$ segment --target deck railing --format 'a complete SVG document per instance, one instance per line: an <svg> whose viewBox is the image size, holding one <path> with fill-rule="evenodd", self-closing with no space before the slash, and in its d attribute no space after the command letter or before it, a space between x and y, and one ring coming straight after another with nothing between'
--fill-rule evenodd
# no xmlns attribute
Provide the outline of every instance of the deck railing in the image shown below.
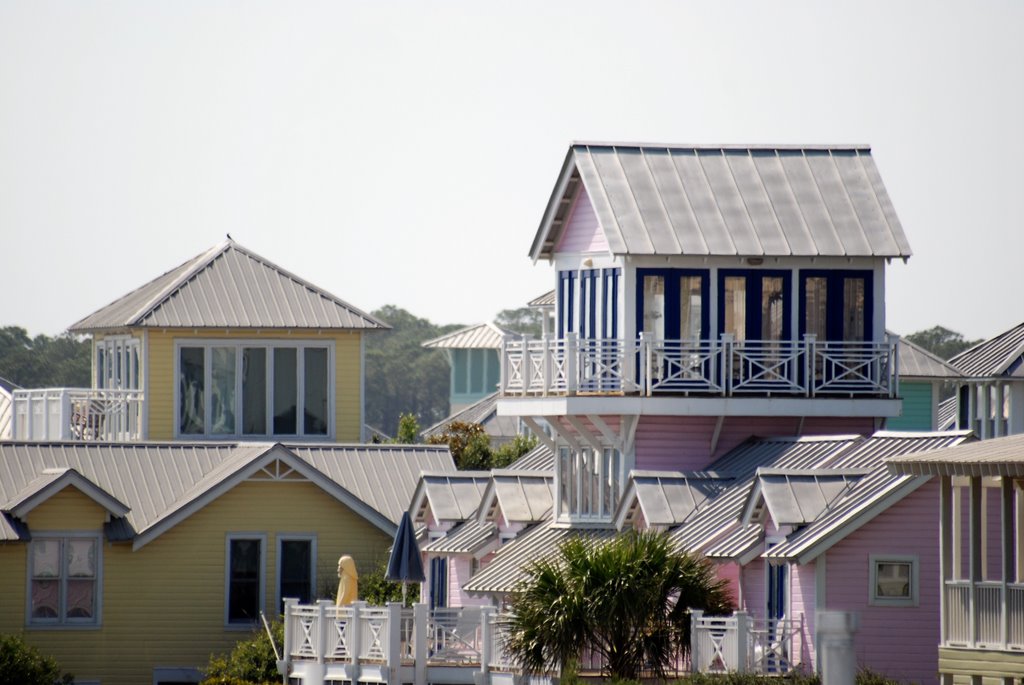
<svg viewBox="0 0 1024 685"><path fill-rule="evenodd" d="M142 439L142 420L143 392L138 390L89 389L73 388L18 389L12 393L13 413L12 438L18 440L66 440L129 441Z"/></svg>
<svg viewBox="0 0 1024 685"><path fill-rule="evenodd" d="M944 590L944 609L942 642L944 646L1013 651L1024 651L1024 584L994 581L946 580Z"/></svg>
<svg viewBox="0 0 1024 685"><path fill-rule="evenodd" d="M690 659L693 671L707 673L750 672L779 675L788 673L795 668L797 654L793 639L802 632L802 621L787 619L755 619L742 612L737 612L730 616L704 616L702 611L691 610L691 646Z"/></svg>
<svg viewBox="0 0 1024 685"><path fill-rule="evenodd" d="M817 341L812 334L799 341L737 341L725 334L718 340L662 340L641 334L637 340L611 339L582 339L571 333L560 339L507 339L503 342L500 389L504 396L538 396L592 394L635 394L647 396L666 394L725 396L759 395L809 397L896 397L898 393L896 343L891 337L882 342L849 342Z"/></svg>

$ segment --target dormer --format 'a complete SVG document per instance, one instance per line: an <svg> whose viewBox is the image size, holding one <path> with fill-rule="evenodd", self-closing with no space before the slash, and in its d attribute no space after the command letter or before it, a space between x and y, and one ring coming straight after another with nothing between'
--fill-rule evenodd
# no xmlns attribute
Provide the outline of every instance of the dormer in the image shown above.
<svg viewBox="0 0 1024 685"><path fill-rule="evenodd" d="M444 350L450 369L450 413L455 414L494 393L499 383L499 352L505 338L514 334L492 323L485 323L460 329L453 332L424 342L422 346L426 348Z"/></svg>

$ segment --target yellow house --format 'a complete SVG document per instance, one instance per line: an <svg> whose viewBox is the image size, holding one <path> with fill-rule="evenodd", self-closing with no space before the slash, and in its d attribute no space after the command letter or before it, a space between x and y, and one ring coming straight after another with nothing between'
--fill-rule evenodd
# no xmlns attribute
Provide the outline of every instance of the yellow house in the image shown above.
<svg viewBox="0 0 1024 685"><path fill-rule="evenodd" d="M285 596L305 601L333 596L337 586L336 563L341 554L351 554L364 573L386 558L397 524L415 489L421 471L455 471L448 449L428 446L297 444L234 442L101 443L80 441L60 443L0 441L0 633L23 633L29 642L57 659L80 683L123 684L196 682L211 653L225 652L257 626L260 612L276 618Z"/></svg>
<svg viewBox="0 0 1024 685"><path fill-rule="evenodd" d="M363 353L365 332L388 328L386 324L228 239L73 324L69 332L93 335L93 380L91 389L51 389L15 391L13 439L112 440L120 441L197 439L358 441L362 440L364 383Z"/></svg>

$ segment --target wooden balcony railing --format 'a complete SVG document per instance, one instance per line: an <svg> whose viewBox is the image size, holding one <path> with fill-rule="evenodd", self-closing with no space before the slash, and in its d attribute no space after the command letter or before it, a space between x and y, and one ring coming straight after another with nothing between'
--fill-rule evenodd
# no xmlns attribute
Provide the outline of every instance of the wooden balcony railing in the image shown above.
<svg viewBox="0 0 1024 685"><path fill-rule="evenodd" d="M994 581L946 580L944 588L944 609L942 642L943 646L1012 651L1024 651L1024 584Z"/></svg>
<svg viewBox="0 0 1024 685"><path fill-rule="evenodd" d="M719 340L661 340L642 335L637 339L581 339L571 334L559 339L508 339L502 344L500 392L505 396L536 396L598 394L745 396L850 397L895 398L898 394L896 340L887 338L884 342L820 342L810 335L799 341L736 341L726 334Z"/></svg>
<svg viewBox="0 0 1024 685"><path fill-rule="evenodd" d="M138 390L123 390L59 388L15 390L12 394L13 413L12 438L16 440L62 440L129 441L142 439L142 419L143 393Z"/></svg>

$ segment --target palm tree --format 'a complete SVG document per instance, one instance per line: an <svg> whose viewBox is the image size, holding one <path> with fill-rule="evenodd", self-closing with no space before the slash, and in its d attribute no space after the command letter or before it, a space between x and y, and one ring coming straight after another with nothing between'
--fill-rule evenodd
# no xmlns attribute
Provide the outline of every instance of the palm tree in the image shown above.
<svg viewBox="0 0 1024 685"><path fill-rule="evenodd" d="M733 606L724 580L717 579L712 564L699 556L675 551L666 534L654 532L621 534L602 545L578 536L563 543L555 557L536 561L527 569L527 578L512 597L512 610L506 646L523 670L533 674L576 666L585 647L601 656L607 674L622 679L637 679L644 671L663 678L679 650L685 653L689 647L689 621L686 609L697 608L713 613L726 613Z"/></svg>

